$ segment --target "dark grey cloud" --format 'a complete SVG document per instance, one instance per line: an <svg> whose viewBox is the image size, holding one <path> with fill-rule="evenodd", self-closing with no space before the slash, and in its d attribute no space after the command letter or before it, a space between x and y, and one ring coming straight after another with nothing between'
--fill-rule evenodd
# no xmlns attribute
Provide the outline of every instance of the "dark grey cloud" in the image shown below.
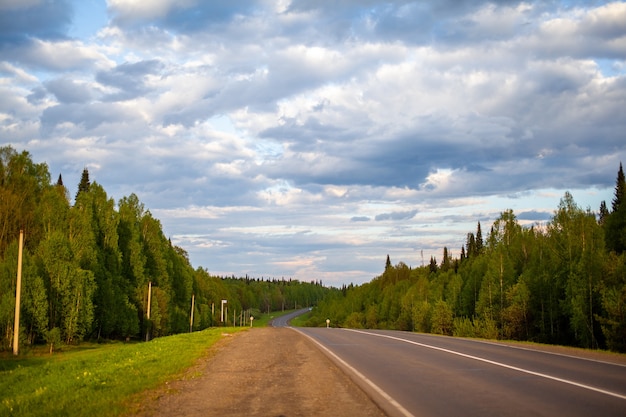
<svg viewBox="0 0 626 417"><path fill-rule="evenodd" d="M31 94L27 95L26 97L27 101L32 104L36 104L40 102L42 100L48 95L48 91L42 86L37 86L31 90Z"/></svg>
<svg viewBox="0 0 626 417"><path fill-rule="evenodd" d="M412 211L397 212L385 213L379 214L375 216L375 220L378 221L393 220L391 221L407 220L412 219L418 212L418 210L410 210Z"/></svg>
<svg viewBox="0 0 626 417"><path fill-rule="evenodd" d="M466 15L486 6L502 7L519 5L519 0L490 1L486 0L468 1L393 1L389 2L369 1L350 1L341 3L322 1L295 1L290 4L289 12L315 12L320 14L325 25L319 34L330 34L339 39L345 39L384 40L390 42L400 40L409 44L425 44L433 42L465 42L468 38L481 39L493 37L493 32L485 33L476 27L476 23L465 19ZM510 29L506 32L510 33L515 29Z"/></svg>
<svg viewBox="0 0 626 417"><path fill-rule="evenodd" d="M164 64L157 59L153 59L131 63L123 63L108 71L101 71L96 74L96 81L106 86L116 88L117 92L104 96L102 101L119 101L128 100L148 93L150 89L146 84L145 77L149 75L158 75L164 68Z"/></svg>
<svg viewBox="0 0 626 417"><path fill-rule="evenodd" d="M536 221L540 222L541 221L548 221L553 217L553 213L548 212L534 211L526 211L518 214L516 216L519 220Z"/></svg>
<svg viewBox="0 0 626 417"><path fill-rule="evenodd" d="M126 29L140 28L145 25L155 25L181 33L195 32L204 30L213 25L227 23L236 16L253 13L260 2L256 0L243 0L235 2L224 0L216 0L207 2L203 1L186 4L185 2L165 1L153 6L145 4L141 7L119 7L109 5L109 11L113 18L113 23Z"/></svg>
<svg viewBox="0 0 626 417"><path fill-rule="evenodd" d="M22 44L29 43L32 38L45 39L60 39L65 38L73 18L73 8L70 0L51 0L31 2L22 2L18 0L4 2L0 7L0 49L9 44Z"/></svg>
<svg viewBox="0 0 626 417"><path fill-rule="evenodd" d="M83 83L79 83L70 78L62 77L63 78L58 78L45 82L44 84L48 92L54 95L60 103L85 103L91 101L92 95L89 86ZM40 94L35 91L30 97L36 98L40 98Z"/></svg>
<svg viewBox="0 0 626 417"><path fill-rule="evenodd" d="M94 102L86 105L82 103L77 103L59 104L45 109L41 115L42 133L48 134L57 126L65 122L69 122L83 127L87 130L91 130L105 123L114 124L128 122L135 119L138 115L128 111L128 109L111 103L106 103Z"/></svg>
<svg viewBox="0 0 626 417"><path fill-rule="evenodd" d="M352 223L353 222L365 222L370 221L370 218L366 216L355 216L350 219Z"/></svg>

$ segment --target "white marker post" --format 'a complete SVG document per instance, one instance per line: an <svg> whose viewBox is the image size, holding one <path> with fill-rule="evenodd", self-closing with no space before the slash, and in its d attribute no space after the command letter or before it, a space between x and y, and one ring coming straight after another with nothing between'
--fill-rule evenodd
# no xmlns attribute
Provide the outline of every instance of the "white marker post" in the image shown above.
<svg viewBox="0 0 626 417"><path fill-rule="evenodd" d="M254 316L253 318L253 316L250 316L250 327L254 326L253 325Z"/></svg>
<svg viewBox="0 0 626 417"><path fill-rule="evenodd" d="M329 328L330 320L331 319L328 319L326 320L327 328Z"/></svg>
<svg viewBox="0 0 626 417"><path fill-rule="evenodd" d="M221 301L221 320L220 320L223 324L224 320L224 304L228 303L226 302L228 301L224 299L222 300Z"/></svg>

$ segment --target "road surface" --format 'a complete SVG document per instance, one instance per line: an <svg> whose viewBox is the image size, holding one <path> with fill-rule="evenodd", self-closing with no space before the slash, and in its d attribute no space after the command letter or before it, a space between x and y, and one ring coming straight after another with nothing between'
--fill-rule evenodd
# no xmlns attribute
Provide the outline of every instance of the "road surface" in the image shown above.
<svg viewBox="0 0 626 417"><path fill-rule="evenodd" d="M405 332L339 329L335 328L292 328L308 337L348 372L352 377L378 404L389 416L481 416L626 416L626 365L602 360L595 360L490 342ZM287 324L283 321L274 324Z"/></svg>
<svg viewBox="0 0 626 417"><path fill-rule="evenodd" d="M207 351L207 355L185 373L155 389L138 395L135 402L129 402L128 417L166 417L173 416L196 417L217 416L240 417L323 417L331 416L348 417L385 417L384 413L350 378L306 337L286 328L258 327L226 336Z"/></svg>
<svg viewBox="0 0 626 417"><path fill-rule="evenodd" d="M289 326L289 321L294 318L298 316L302 315L310 311L310 308L303 308L305 309L300 309L278 317L274 318L269 324L273 327L285 327Z"/></svg>

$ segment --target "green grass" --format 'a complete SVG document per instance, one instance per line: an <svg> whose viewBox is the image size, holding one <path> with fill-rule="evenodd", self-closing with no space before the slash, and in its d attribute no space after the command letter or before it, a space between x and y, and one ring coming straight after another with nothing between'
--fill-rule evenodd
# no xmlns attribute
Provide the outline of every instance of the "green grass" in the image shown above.
<svg viewBox="0 0 626 417"><path fill-rule="evenodd" d="M305 327L307 322L311 316L313 314L310 312L308 312L304 314L296 317L290 321L290 325L292 326L299 327Z"/></svg>
<svg viewBox="0 0 626 417"><path fill-rule="evenodd" d="M160 338L144 343L96 345L87 345L52 355L31 355L15 358L7 356L0 357L0 416L83 416L87 415L116 416L126 411L127 402L135 395L149 389L154 388L193 365L207 350L210 346L222 338L222 333L233 333L247 328L214 328L203 331Z"/></svg>
<svg viewBox="0 0 626 417"><path fill-rule="evenodd" d="M254 315L253 326L256 327L263 327L267 326L272 319L291 313L296 310L287 310L283 311L279 311L268 313L263 313L258 317Z"/></svg>
<svg viewBox="0 0 626 417"><path fill-rule="evenodd" d="M126 413L142 392L159 386L169 379L181 374L207 352L208 348L222 338L222 333L230 333L248 329L248 327L239 328L225 327L159 338L146 342L98 344L84 343L76 347L65 346L62 351L49 355L46 348L32 350L15 358L8 352L0 354L0 416L36 417L41 416L83 416L87 415L116 416ZM253 323L254 327L265 327L271 319L291 311L257 314Z"/></svg>

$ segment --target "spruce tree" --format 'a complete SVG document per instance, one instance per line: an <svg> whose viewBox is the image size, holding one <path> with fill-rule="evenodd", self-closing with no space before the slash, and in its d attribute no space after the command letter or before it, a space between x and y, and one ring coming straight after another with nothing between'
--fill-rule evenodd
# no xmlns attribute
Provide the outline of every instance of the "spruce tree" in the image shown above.
<svg viewBox="0 0 626 417"><path fill-rule="evenodd" d="M483 240L482 235L481 226L480 222L478 222L477 227L477 231L475 239L476 249L476 254L478 255L482 253L484 244L483 245Z"/></svg>
<svg viewBox="0 0 626 417"><path fill-rule="evenodd" d="M606 205L606 202L603 200L600 205L598 220L599 225L603 225L609 215L610 214Z"/></svg>
<svg viewBox="0 0 626 417"><path fill-rule="evenodd" d="M477 255L476 248L476 242L474 234L474 233L469 232L467 235L466 248L467 246L466 254L467 252L467 258L473 258Z"/></svg>
<svg viewBox="0 0 626 417"><path fill-rule="evenodd" d="M448 271L450 268L451 264L451 260L449 256L448 249L448 248L444 246L443 251L443 259L441 263L441 270L444 271Z"/></svg>
<svg viewBox="0 0 626 417"><path fill-rule="evenodd" d="M605 239L606 246L608 250L620 254L626 251L626 205L625 201L626 195L626 182L621 162L616 181L615 196L612 202L612 212L604 219Z"/></svg>
<svg viewBox="0 0 626 417"><path fill-rule="evenodd" d="M429 264L429 269L431 273L436 273L438 269L438 265L435 257L431 256Z"/></svg>
<svg viewBox="0 0 626 417"><path fill-rule="evenodd" d="M623 170L621 161L620 164L616 181L615 195L612 201L612 212L616 212L624 202L626 189L626 181Z"/></svg>
<svg viewBox="0 0 626 417"><path fill-rule="evenodd" d="M90 187L90 184L89 173L86 167L85 167L82 173L81 179L79 184L78 186L78 190L76 196L76 201L81 192L88 192Z"/></svg>

